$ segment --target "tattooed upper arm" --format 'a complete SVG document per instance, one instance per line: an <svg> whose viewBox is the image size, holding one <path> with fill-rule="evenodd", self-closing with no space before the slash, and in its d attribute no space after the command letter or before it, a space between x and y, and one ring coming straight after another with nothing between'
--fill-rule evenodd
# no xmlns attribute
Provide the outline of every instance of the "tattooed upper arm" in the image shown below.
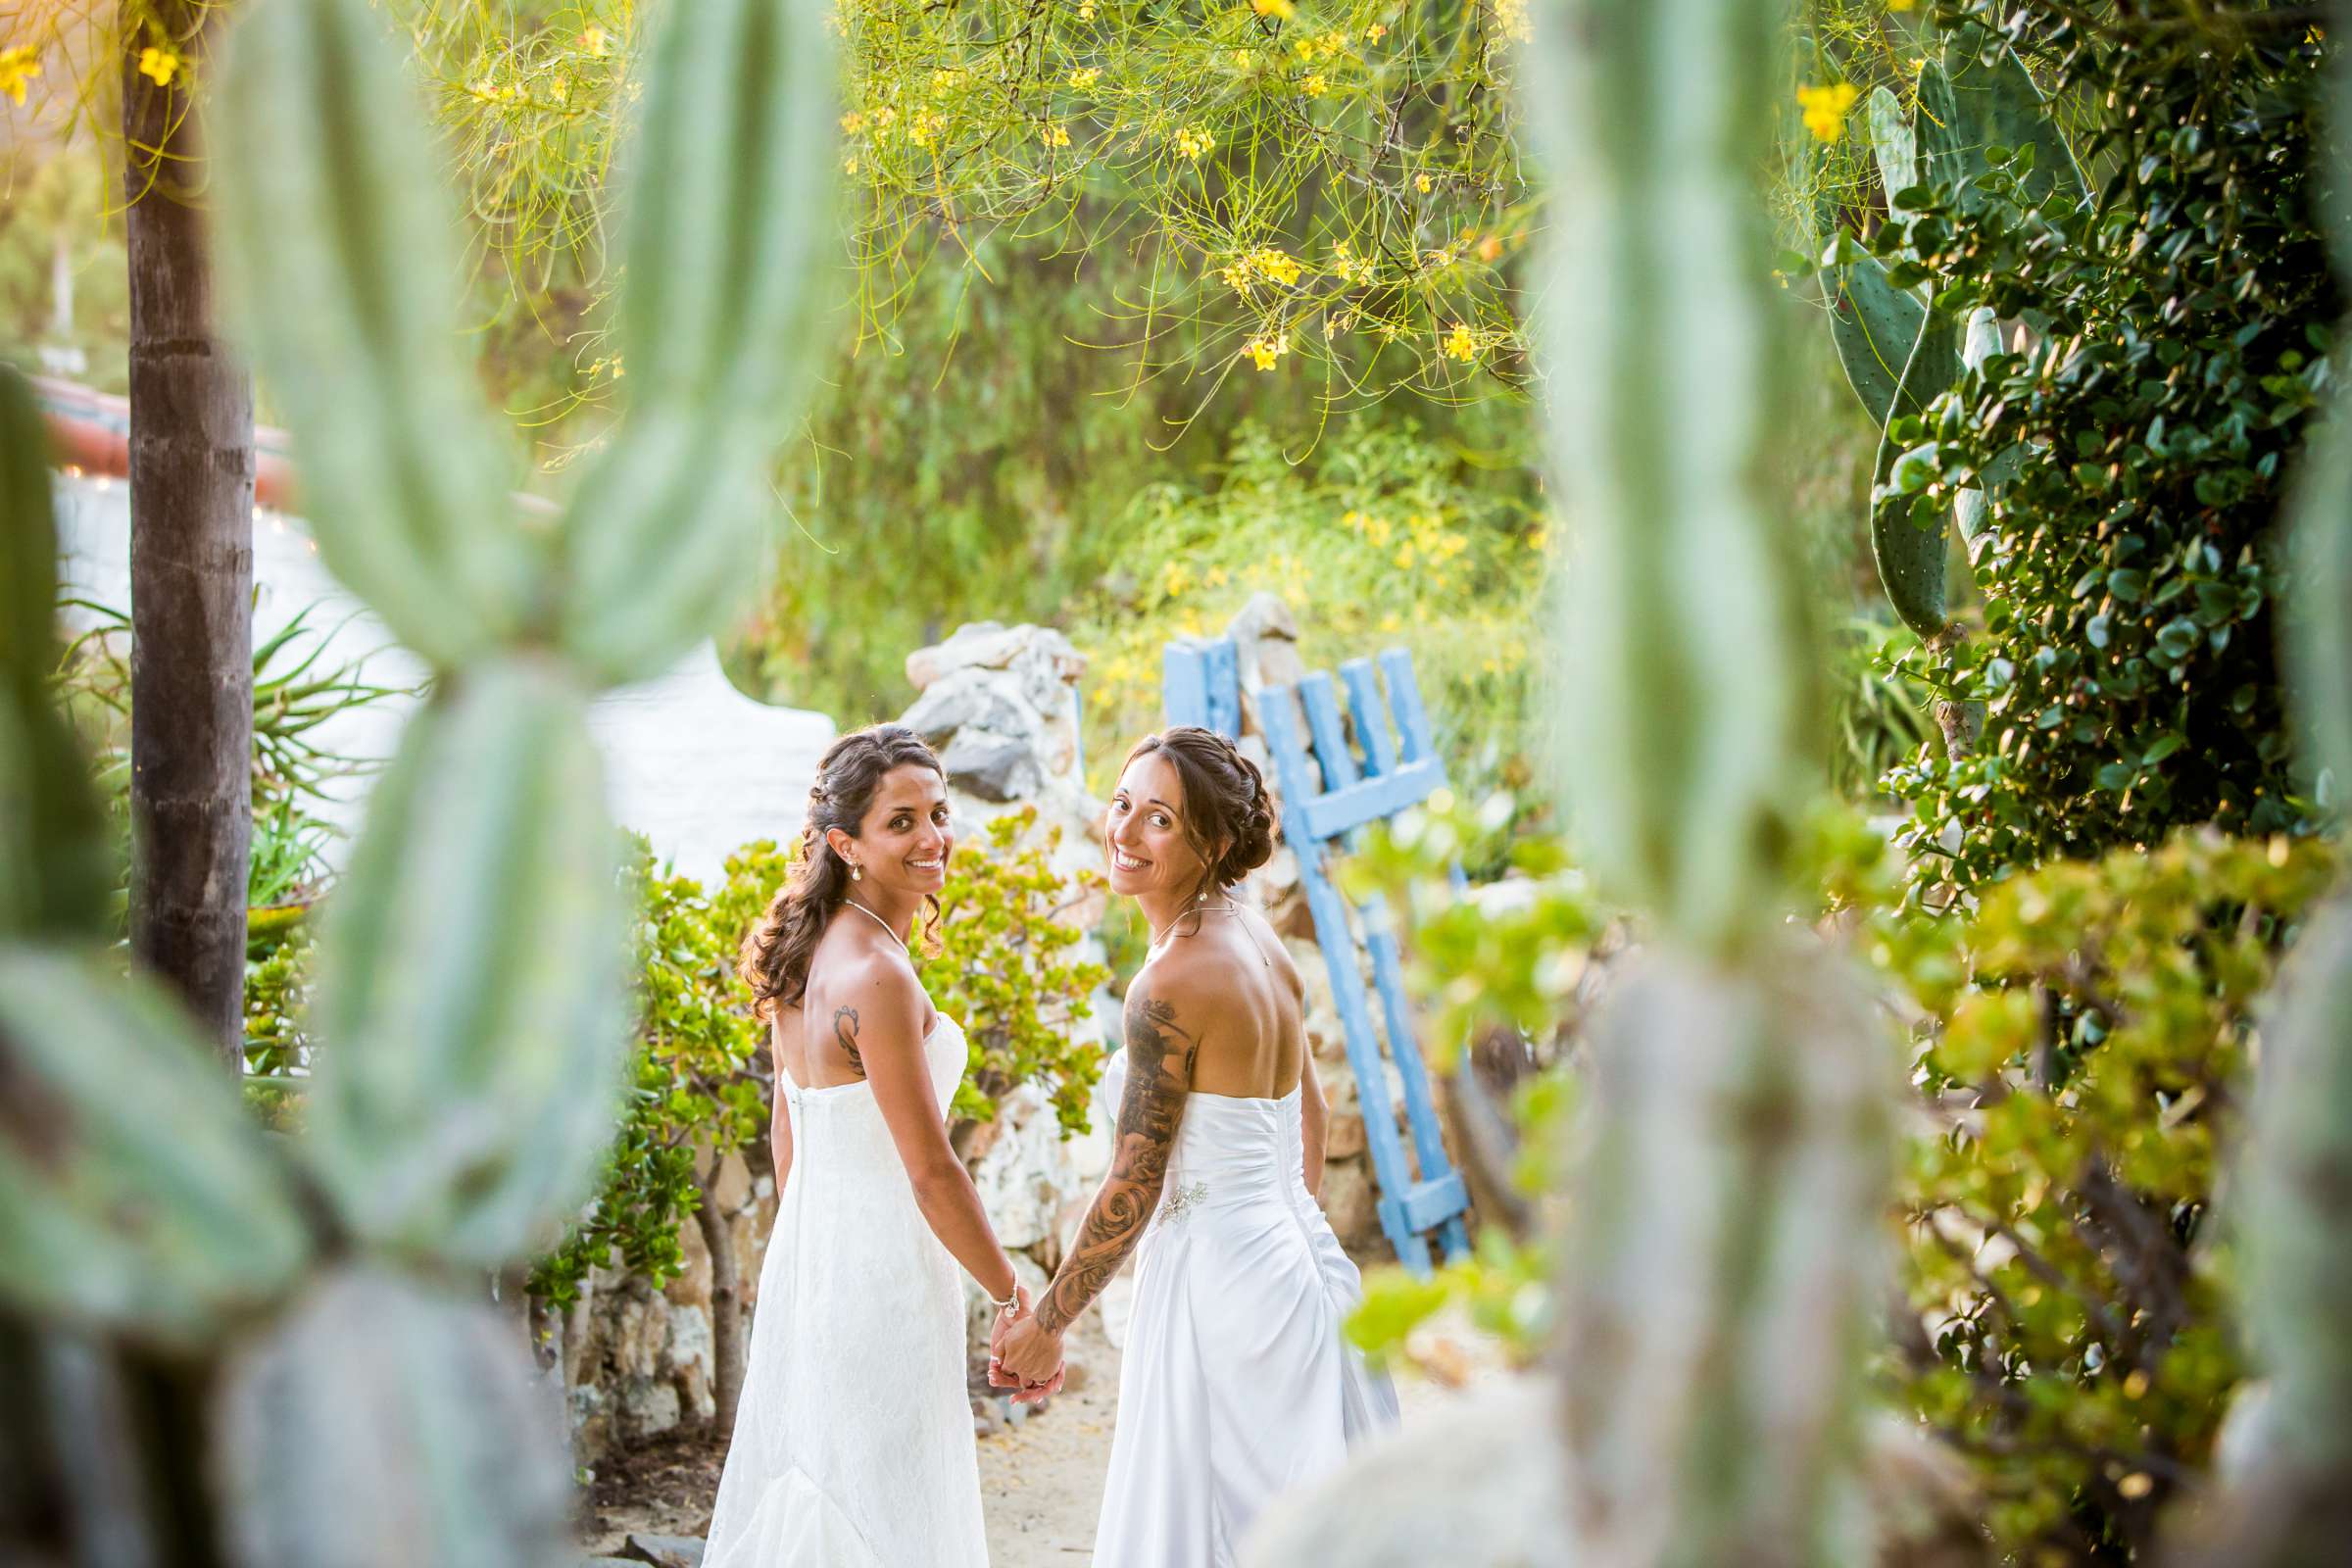
<svg viewBox="0 0 2352 1568"><path fill-rule="evenodd" d="M844 1005L835 1009L833 1016L833 1030L836 1043L844 1053L852 1070L860 1080L866 1076L858 1045L859 1013L856 1006Z"/></svg>
<svg viewBox="0 0 2352 1568"><path fill-rule="evenodd" d="M1078 1237L1037 1311L1048 1330L1057 1333L1098 1295L1135 1247L1158 1203L1200 1048L1200 1021L1171 992L1140 975L1130 990L1125 1010L1127 1077L1114 1135L1111 1166L1083 1223Z"/></svg>

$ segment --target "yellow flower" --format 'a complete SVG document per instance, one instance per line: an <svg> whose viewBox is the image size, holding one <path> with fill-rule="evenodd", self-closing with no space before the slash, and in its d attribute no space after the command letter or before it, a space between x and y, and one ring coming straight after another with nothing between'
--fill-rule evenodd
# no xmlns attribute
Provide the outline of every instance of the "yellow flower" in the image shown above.
<svg viewBox="0 0 2352 1568"><path fill-rule="evenodd" d="M1316 40L1310 37L1302 37L1296 40L1294 44L1295 55L1302 63L1313 59L1316 51Z"/></svg>
<svg viewBox="0 0 2352 1568"><path fill-rule="evenodd" d="M846 175L856 175L859 170L859 162L857 158L853 157L845 160L843 167L843 171Z"/></svg>
<svg viewBox="0 0 2352 1568"><path fill-rule="evenodd" d="M839 124L843 133L853 135L858 133L865 125L865 115L860 111L853 111L841 117Z"/></svg>
<svg viewBox="0 0 2352 1568"><path fill-rule="evenodd" d="M0 94L5 94L20 106L26 101L28 81L42 74L42 67L34 57L34 51L29 45L18 45L0 51Z"/></svg>
<svg viewBox="0 0 2352 1568"><path fill-rule="evenodd" d="M154 46L142 48L137 67L140 74L147 76L158 86L168 85L176 74L182 61L176 54Z"/></svg>
<svg viewBox="0 0 2352 1568"><path fill-rule="evenodd" d="M1050 148L1067 147L1070 143L1070 138L1066 127L1057 122L1048 123L1041 133L1045 145Z"/></svg>
<svg viewBox="0 0 2352 1568"><path fill-rule="evenodd" d="M1479 345L1476 335L1464 324L1456 322L1444 340L1443 347L1444 353L1448 357L1464 363L1474 363L1478 357Z"/></svg>
<svg viewBox="0 0 2352 1568"><path fill-rule="evenodd" d="M609 53L609 43L607 31L599 25L589 25L581 34L581 44L590 57L603 58Z"/></svg>
<svg viewBox="0 0 2352 1568"><path fill-rule="evenodd" d="M1250 262L1258 273L1283 286L1295 285L1301 273L1301 265L1286 253L1275 249L1261 249L1251 254Z"/></svg>
<svg viewBox="0 0 2352 1568"><path fill-rule="evenodd" d="M1231 59L1236 70L1247 71L1250 69L1252 62L1248 50L1236 49L1231 52Z"/></svg>
<svg viewBox="0 0 2352 1568"><path fill-rule="evenodd" d="M1300 82L1301 89L1307 96L1318 98L1324 95L1328 90L1328 81L1320 73L1307 74Z"/></svg>
<svg viewBox="0 0 2352 1568"><path fill-rule="evenodd" d="M1290 20L1295 14L1295 7L1291 0L1250 0L1252 8L1259 15L1272 17L1278 20Z"/></svg>
<svg viewBox="0 0 2352 1568"><path fill-rule="evenodd" d="M1849 82L1838 82L1824 86L1800 86L1796 94L1807 129L1815 138L1826 143L1834 143L1842 138L1845 121L1859 95L1858 89Z"/></svg>
<svg viewBox="0 0 2352 1568"><path fill-rule="evenodd" d="M1177 137L1178 150L1188 159L1197 161L1208 151L1213 144L1212 138L1204 131L1197 127L1188 126L1180 130Z"/></svg>
<svg viewBox="0 0 2352 1568"><path fill-rule="evenodd" d="M1097 8L1093 0L1085 0L1078 8L1077 13L1079 20L1084 21L1092 20L1096 13Z"/></svg>
<svg viewBox="0 0 2352 1568"><path fill-rule="evenodd" d="M1271 336L1261 335L1253 337L1245 345L1245 352L1250 357L1261 371L1271 370L1279 359L1290 352L1290 337L1287 330Z"/></svg>
<svg viewBox="0 0 2352 1568"><path fill-rule="evenodd" d="M1207 571L1203 580L1206 586L1213 588L1225 586L1230 576L1226 567L1214 566Z"/></svg>
<svg viewBox="0 0 2352 1568"><path fill-rule="evenodd" d="M1431 177L1428 173L1424 172L1417 175L1414 182L1417 190L1423 194L1429 194L1433 188L1433 182Z"/></svg>
<svg viewBox="0 0 2352 1568"><path fill-rule="evenodd" d="M1502 251L1501 241L1496 236L1489 235L1478 241L1477 254L1481 262L1491 265L1498 259Z"/></svg>
<svg viewBox="0 0 2352 1568"><path fill-rule="evenodd" d="M1384 38L1388 29L1384 24L1375 23L1367 28L1366 37L1373 42L1377 42Z"/></svg>
<svg viewBox="0 0 2352 1568"><path fill-rule="evenodd" d="M1070 73L1069 84L1073 89L1084 90L1093 86L1102 74L1100 68L1089 67L1074 70Z"/></svg>

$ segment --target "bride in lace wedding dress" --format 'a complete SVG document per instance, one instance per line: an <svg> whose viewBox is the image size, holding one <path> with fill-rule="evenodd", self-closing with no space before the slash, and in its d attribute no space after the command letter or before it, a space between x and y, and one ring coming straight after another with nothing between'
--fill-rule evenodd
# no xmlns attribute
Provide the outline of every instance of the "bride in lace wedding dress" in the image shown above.
<svg viewBox="0 0 2352 1568"><path fill-rule="evenodd" d="M746 1378L706 1551L707 1568L985 1568L987 1554L965 1369L965 1321L958 1264L998 1301L1000 1332L1025 1307L970 1180L947 1140L943 1111L966 1067L963 1031L929 1007L906 946L918 912L942 886L951 842L943 778L933 755L911 731L883 725L843 737L825 756L811 796L803 856L790 884L746 942L741 968L772 1022L779 1209L760 1276Z"/></svg>

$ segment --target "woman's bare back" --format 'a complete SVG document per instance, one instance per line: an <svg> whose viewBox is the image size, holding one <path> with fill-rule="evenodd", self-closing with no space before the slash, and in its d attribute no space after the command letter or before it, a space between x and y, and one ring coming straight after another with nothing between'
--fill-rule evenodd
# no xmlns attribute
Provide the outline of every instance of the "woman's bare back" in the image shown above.
<svg viewBox="0 0 2352 1568"><path fill-rule="evenodd" d="M802 1089L822 1089L865 1080L867 1072L859 1051L860 1008L852 1001L879 972L921 997L925 1034L937 1016L902 954L883 946L892 940L890 933L877 926L870 937L849 922L865 918L845 907L837 912L811 957L805 991L799 1003L775 1010L771 1044L777 1061Z"/></svg>
<svg viewBox="0 0 2352 1568"><path fill-rule="evenodd" d="M1199 1050L1192 1068L1190 1091L1245 1099L1280 1099L1299 1084L1305 1053L1301 979L1272 928L1254 908L1237 905L1234 913L1205 912L1197 917L1197 929L1170 942L1151 966L1173 967L1201 983L1195 989L1209 999L1198 1032Z"/></svg>

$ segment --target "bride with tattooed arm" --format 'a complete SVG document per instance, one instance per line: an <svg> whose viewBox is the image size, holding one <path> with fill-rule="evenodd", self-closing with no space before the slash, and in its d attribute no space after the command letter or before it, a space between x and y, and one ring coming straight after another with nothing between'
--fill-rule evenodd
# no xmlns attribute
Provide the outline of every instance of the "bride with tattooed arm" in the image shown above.
<svg viewBox="0 0 2352 1568"><path fill-rule="evenodd" d="M1301 980L1265 919L1231 891L1272 853L1273 812L1257 768L1215 732L1186 725L1144 738L1128 756L1104 824L1112 892L1135 898L1153 934L1150 954L1125 998L1125 1074L1110 1168L1062 1265L1032 1315L1008 1322L999 1334L993 1379L1038 1397L1059 1373L1062 1335L1131 1253L1137 1258L1135 1296L1121 1370L1118 1415L1095 1550L1095 1568L1221 1568L1232 1563L1250 1523L1274 1495L1336 1469L1349 1445L1396 1419L1395 1395L1341 1339L1361 1283L1313 1199L1322 1171L1324 1105L1301 1023Z"/></svg>
<svg viewBox="0 0 2352 1568"><path fill-rule="evenodd" d="M778 1211L760 1275L747 1374L706 1549L708 1568L986 1568L987 1554L965 1369L965 1317L958 1264L997 1301L999 1335L1027 1306L967 1172L948 1140L944 1112L965 1071L967 1049L960 1025L934 1010L916 977L908 948L919 918L943 886L953 840L941 764L911 730L881 725L842 737L821 760L794 876L745 943L740 968L771 1029ZM1058 1384L1058 1364L1027 1360L1046 1394Z"/></svg>

